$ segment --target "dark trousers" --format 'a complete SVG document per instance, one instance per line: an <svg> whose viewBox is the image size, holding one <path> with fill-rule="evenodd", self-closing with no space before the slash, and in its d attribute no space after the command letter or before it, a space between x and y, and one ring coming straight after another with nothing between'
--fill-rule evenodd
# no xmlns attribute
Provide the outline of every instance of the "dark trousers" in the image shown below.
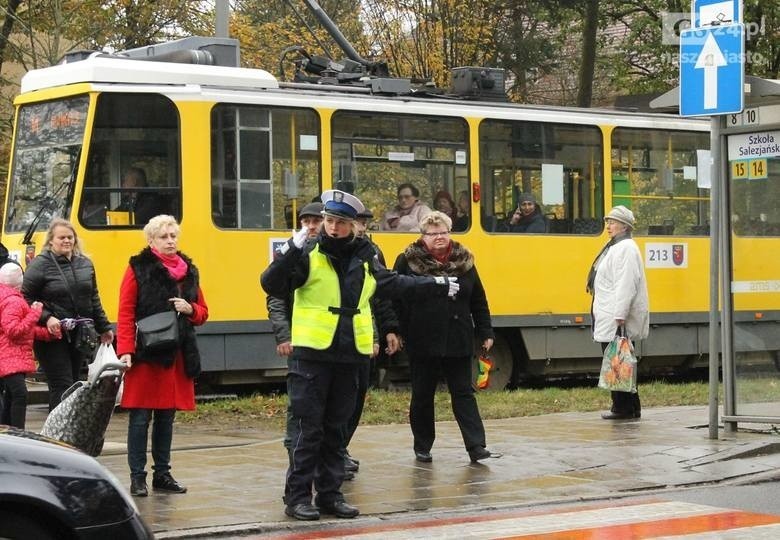
<svg viewBox="0 0 780 540"><path fill-rule="evenodd" d="M634 393L630 392L611 391L611 397L612 401L611 412L618 414L632 415L638 417L641 413L641 405L638 391ZM600 342L602 353L604 352L609 343Z"/></svg>
<svg viewBox="0 0 780 540"><path fill-rule="evenodd" d="M81 368L84 362L84 356L73 347L66 337L59 340L47 342L35 341L33 347L36 356L46 376L49 393L49 412L60 403L62 394L79 379Z"/></svg>
<svg viewBox="0 0 780 540"><path fill-rule="evenodd" d="M431 358L413 357L410 363L412 382L412 392L410 408L410 423L414 439L414 451L419 452L430 452L435 439L435 421L434 398L441 372L446 380L451 398L453 412L461 432L466 449L470 450L486 446L484 426L479 413L472 382L472 356L459 357Z"/></svg>
<svg viewBox="0 0 780 540"><path fill-rule="evenodd" d="M148 428L153 416L151 444L151 450L153 461L153 471L156 476L170 471L170 461L172 442L173 426L176 409L145 409L135 408L129 410L127 446L128 465L132 476L140 476L145 475L147 455Z"/></svg>
<svg viewBox="0 0 780 540"><path fill-rule="evenodd" d="M0 397L3 401L0 405L0 424L5 424L22 429L25 428L27 397L28 392L26 386L24 373L14 373L0 378Z"/></svg>
<svg viewBox="0 0 780 540"><path fill-rule="evenodd" d="M344 446L345 452L359 424L363 410L366 396L369 385L369 380L371 368L370 362L368 361L358 366L357 375L357 392L354 410L346 426Z"/></svg>
<svg viewBox="0 0 780 540"><path fill-rule="evenodd" d="M312 503L312 484L317 493L317 503L327 504L344 499L340 489L344 478L344 428L353 412L356 400L358 364L351 364L311 361L294 358L288 361L287 385L291 416L288 425L290 440L289 456L290 462L286 477L284 502L288 505Z"/></svg>

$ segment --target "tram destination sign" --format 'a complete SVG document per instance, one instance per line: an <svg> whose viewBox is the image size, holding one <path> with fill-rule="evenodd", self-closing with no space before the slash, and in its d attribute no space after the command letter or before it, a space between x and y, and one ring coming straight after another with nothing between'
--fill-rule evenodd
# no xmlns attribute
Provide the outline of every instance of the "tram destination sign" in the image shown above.
<svg viewBox="0 0 780 540"><path fill-rule="evenodd" d="M772 158L780 156L780 130L766 132L752 133L732 135L728 136L728 161L746 160L750 160L766 158Z"/></svg>

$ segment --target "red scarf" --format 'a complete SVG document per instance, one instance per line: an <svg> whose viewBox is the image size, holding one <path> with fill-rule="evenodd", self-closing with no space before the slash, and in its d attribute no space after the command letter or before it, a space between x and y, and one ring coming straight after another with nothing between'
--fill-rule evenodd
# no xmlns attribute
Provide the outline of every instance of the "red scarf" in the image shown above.
<svg viewBox="0 0 780 540"><path fill-rule="evenodd" d="M152 247L151 250L154 255L159 259L168 271L172 278L177 282L182 280L185 276L188 269L188 265L179 254L168 255L164 254Z"/></svg>
<svg viewBox="0 0 780 540"><path fill-rule="evenodd" d="M453 245L451 241L448 245L446 250L441 254L437 254L430 250L424 242L421 242L424 249L439 263L443 265L448 262L451 254Z"/></svg>

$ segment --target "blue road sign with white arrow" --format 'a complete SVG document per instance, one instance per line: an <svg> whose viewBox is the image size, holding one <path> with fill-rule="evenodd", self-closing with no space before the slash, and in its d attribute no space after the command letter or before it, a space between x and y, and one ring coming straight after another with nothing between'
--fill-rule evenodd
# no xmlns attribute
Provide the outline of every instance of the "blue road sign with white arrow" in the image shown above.
<svg viewBox="0 0 780 540"><path fill-rule="evenodd" d="M744 106L744 24L739 24L684 30L680 37L680 116L701 116L727 114L741 112Z"/></svg>

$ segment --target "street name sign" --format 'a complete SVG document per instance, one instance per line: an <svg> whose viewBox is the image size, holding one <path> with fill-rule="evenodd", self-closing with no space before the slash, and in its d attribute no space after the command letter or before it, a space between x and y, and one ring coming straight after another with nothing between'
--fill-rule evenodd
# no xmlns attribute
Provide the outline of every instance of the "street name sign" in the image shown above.
<svg viewBox="0 0 780 540"><path fill-rule="evenodd" d="M728 136L728 161L732 161L749 159L775 158L780 157L780 131L766 131L768 132L749 133L732 135Z"/></svg>
<svg viewBox="0 0 780 540"><path fill-rule="evenodd" d="M680 48L680 116L702 116L740 113L744 107L744 24L739 24L685 30L681 33Z"/></svg>

